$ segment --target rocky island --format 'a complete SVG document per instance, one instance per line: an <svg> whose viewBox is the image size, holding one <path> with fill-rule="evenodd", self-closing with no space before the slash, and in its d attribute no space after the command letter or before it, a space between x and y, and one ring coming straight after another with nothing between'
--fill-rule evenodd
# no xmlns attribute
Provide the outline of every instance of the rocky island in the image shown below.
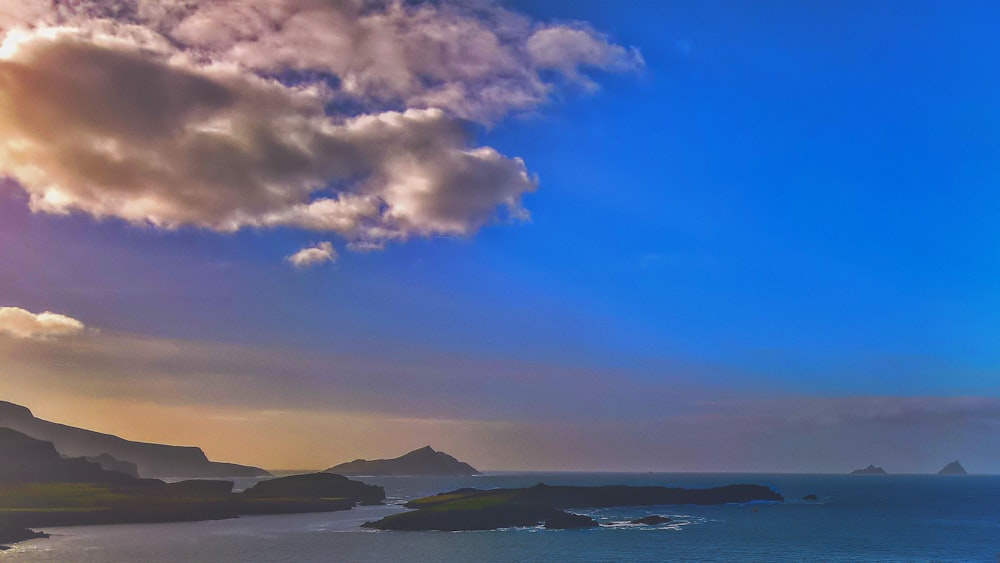
<svg viewBox="0 0 1000 563"><path fill-rule="evenodd" d="M460 461L444 452L436 451L429 446L425 446L396 458L371 460L359 459L334 466L324 471L343 475L394 476L454 476L477 475L481 473L470 465Z"/></svg>
<svg viewBox="0 0 1000 563"><path fill-rule="evenodd" d="M881 467L870 464L867 468L857 469L851 472L852 475L887 475L887 472Z"/></svg>
<svg viewBox="0 0 1000 563"><path fill-rule="evenodd" d="M389 516L377 521L364 523L365 527L383 530L429 530L452 531L483 530L544 524L547 528L590 527L598 525L588 517L567 513L562 509L626 506L687 505L707 505L754 502L760 501L781 502L784 498L769 488L758 485L734 485L704 489L689 489L651 486L636 487L630 486L551 486L540 483L532 487L516 489L493 489L487 490L468 488L414 500L404 505L415 510Z"/></svg>
<svg viewBox="0 0 1000 563"><path fill-rule="evenodd" d="M0 426L15 430L33 438L52 443L61 454L72 457L88 457L108 470L131 472L140 477L207 478L258 477L270 476L269 472L256 467L210 461L200 448L137 442L110 435L56 423L36 418L28 408L5 401L0 401Z"/></svg>
<svg viewBox="0 0 1000 563"><path fill-rule="evenodd" d="M957 460L948 464L937 473L939 475L967 475L967 473L963 466Z"/></svg>

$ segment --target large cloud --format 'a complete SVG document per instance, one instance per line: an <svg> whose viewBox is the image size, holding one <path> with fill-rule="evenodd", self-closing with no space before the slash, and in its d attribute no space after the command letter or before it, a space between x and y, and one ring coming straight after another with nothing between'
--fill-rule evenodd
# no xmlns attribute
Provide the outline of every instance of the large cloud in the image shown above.
<svg viewBox="0 0 1000 563"><path fill-rule="evenodd" d="M415 236L470 235L491 221L527 218L521 199L538 185L521 160L475 143L467 120L487 123L539 105L559 83L593 84L584 74L586 67L619 70L641 66L641 57L581 25L543 25L488 3L469 7L448 3L414 5L400 2L235 0L212 2L51 2L38 0L0 9L0 173L14 178L29 195L32 210L60 214L78 212L164 228L192 226L227 232L247 227L289 226L340 234L353 248L368 249Z"/></svg>
<svg viewBox="0 0 1000 563"><path fill-rule="evenodd" d="M82 332L84 328L84 324L76 319L63 315L47 311L37 314L18 307L0 307L0 332L19 338L44 338L73 335Z"/></svg>

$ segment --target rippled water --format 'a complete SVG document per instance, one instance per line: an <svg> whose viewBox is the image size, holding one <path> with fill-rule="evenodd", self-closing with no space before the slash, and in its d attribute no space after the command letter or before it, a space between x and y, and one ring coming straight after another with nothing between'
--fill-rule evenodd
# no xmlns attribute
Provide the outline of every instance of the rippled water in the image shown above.
<svg viewBox="0 0 1000 563"><path fill-rule="evenodd" d="M1000 477L695 474L556 474L502 474L465 478L364 478L368 482L384 485L392 503L470 485L482 488L528 486L536 483L586 485L616 484L702 487L736 483L757 483L771 486L790 499L786 503L703 507L681 506L581 510L606 525L600 529L555 531L537 528L482 532L380 532L361 529L359 524L403 509L395 504L336 513L253 517L211 522L52 528L53 538L19 544L16 549L0 556L0 560L22 561L598 561L1000 561ZM628 526L627 521L649 514L667 515L674 521L660 526ZM821 502L799 501L806 494L816 494Z"/></svg>

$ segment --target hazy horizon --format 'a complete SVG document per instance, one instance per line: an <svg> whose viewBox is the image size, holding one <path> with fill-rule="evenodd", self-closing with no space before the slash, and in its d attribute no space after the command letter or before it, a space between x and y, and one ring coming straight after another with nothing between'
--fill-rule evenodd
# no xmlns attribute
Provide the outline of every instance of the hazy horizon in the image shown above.
<svg viewBox="0 0 1000 563"><path fill-rule="evenodd" d="M841 3L679 2L406 2L226 0L210 3L99 0L66 6L32 0L0 9L0 398L28 407L40 418L142 441L199 446L214 460L277 468L325 468L344 461L393 457L427 444L485 470L845 473L875 463L891 473L932 473L957 458L970 473L1000 474L1000 323L1000 269L999 76L989 70L1000 61L994 26L1000 5L920 2Z"/></svg>

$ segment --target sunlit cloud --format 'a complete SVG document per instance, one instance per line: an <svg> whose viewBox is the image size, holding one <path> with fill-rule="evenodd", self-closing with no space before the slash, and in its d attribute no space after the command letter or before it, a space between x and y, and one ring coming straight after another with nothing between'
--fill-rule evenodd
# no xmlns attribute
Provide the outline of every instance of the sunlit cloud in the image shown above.
<svg viewBox="0 0 1000 563"><path fill-rule="evenodd" d="M36 212L54 214L82 213L165 229L195 227L227 232L248 228L291 227L339 235L351 250L378 250L388 242L434 236L471 236L489 223L525 220L529 215L522 198L537 188L538 180L520 159L476 143L469 121L485 124L544 105L557 87L594 87L591 70L626 71L642 67L642 56L579 24L555 25L540 23L492 4L259 1L253 0L212 2L94 1L61 5L35 0L0 10L0 173L16 180Z"/></svg>
<svg viewBox="0 0 1000 563"><path fill-rule="evenodd" d="M303 268L329 262L336 262L338 255L331 242L325 241L317 244L311 247L304 248L286 258L291 264L298 268Z"/></svg>
<svg viewBox="0 0 1000 563"><path fill-rule="evenodd" d="M68 336L80 333L85 328L83 323L71 317L47 311L36 314L18 307L0 307L0 334L4 334L18 338L42 338Z"/></svg>

